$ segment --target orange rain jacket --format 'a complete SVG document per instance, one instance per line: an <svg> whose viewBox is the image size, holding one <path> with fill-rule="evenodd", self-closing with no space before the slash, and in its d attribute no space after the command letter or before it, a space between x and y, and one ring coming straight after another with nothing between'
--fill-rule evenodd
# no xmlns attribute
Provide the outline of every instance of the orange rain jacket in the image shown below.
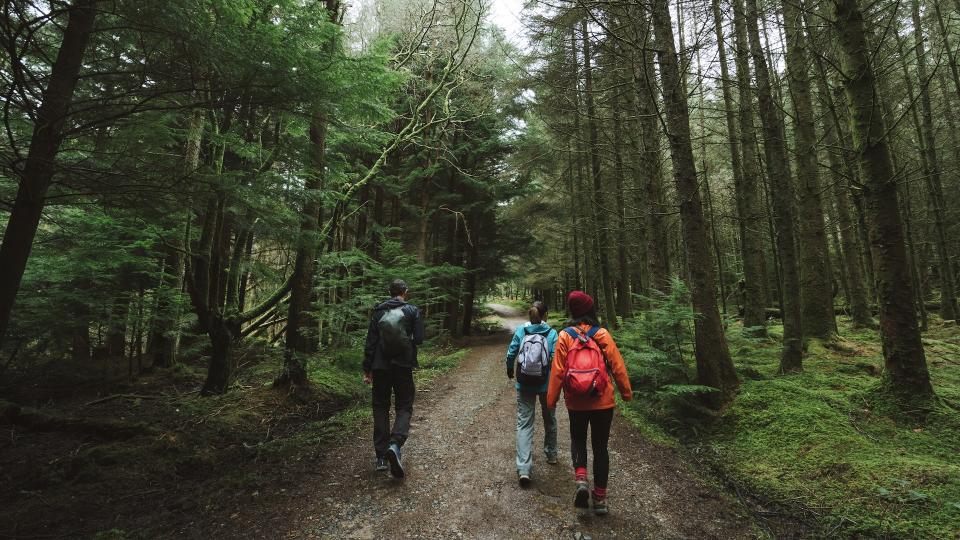
<svg viewBox="0 0 960 540"><path fill-rule="evenodd" d="M626 401L632 400L632 390L622 356L609 332L605 329L601 328L593 338L604 353L607 361L609 371L612 375L610 382L600 396L595 397L587 396L574 396L564 395L565 403L568 410L580 411L609 409L615 407L613 384L614 380L622 398ZM565 330L560 332L555 351L549 382L547 394L547 406L552 409L556 406L562 389L566 372L566 359L568 352L572 347L574 339ZM583 334L591 328L588 324L582 323L575 328Z"/></svg>

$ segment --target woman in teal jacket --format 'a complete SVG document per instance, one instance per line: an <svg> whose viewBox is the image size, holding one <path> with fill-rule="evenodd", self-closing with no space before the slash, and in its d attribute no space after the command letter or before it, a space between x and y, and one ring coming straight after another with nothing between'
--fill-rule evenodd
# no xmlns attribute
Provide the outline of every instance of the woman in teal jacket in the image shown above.
<svg viewBox="0 0 960 540"><path fill-rule="evenodd" d="M535 356L540 354L539 347L546 345L546 364L544 368L542 383L534 385L526 384L520 380L523 376L519 373L515 385L517 396L517 419L516 464L520 485L525 488L531 482L533 432L536 402L539 396L541 412L544 423L544 450L548 464L557 464L557 424L554 410L547 408L546 399L550 365L558 337L557 332L546 323L546 309L541 304L530 308L528 315L530 323L520 327L516 330L506 355L507 378L514 379L518 358L525 346L527 355Z"/></svg>

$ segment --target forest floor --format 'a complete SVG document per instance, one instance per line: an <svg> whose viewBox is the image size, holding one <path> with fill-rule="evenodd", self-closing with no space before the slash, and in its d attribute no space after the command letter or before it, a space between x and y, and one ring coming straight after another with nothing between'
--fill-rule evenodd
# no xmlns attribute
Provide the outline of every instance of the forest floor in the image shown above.
<svg viewBox="0 0 960 540"><path fill-rule="evenodd" d="M698 476L682 450L650 441L618 414L611 436L610 516L599 518L573 509L567 413L559 406L560 464L549 466L542 457L542 429L538 426L533 485L528 490L518 487L514 464L515 392L504 374L503 357L510 335L505 330L470 339L456 348L428 352L421 361L413 427L404 455L408 476L402 483L373 470L367 388L359 382L357 352L313 362L314 394L306 399L286 396L270 388L268 382L279 361L264 350L245 350L236 389L223 396L199 399L192 390L202 379L202 365L186 364L173 371L147 374L131 382L104 376L96 380L43 386L58 377L51 374L4 396L53 422L26 427L4 420L0 456L0 538L310 538L437 537L498 538L753 538L761 535L749 510L715 483ZM513 307L494 305L509 329L522 322ZM261 364L244 365L259 357Z"/></svg>

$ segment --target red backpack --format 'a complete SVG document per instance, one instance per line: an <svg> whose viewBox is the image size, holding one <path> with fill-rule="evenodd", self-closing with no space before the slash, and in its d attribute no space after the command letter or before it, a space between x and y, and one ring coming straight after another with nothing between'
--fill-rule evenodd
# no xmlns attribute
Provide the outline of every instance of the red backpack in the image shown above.
<svg viewBox="0 0 960 540"><path fill-rule="evenodd" d="M567 395L598 397L605 390L609 380L605 358L603 352L593 337L601 329L597 325L589 329L584 335L579 332L573 327L569 327L564 330L575 340L566 357L566 372L564 378L564 390Z"/></svg>

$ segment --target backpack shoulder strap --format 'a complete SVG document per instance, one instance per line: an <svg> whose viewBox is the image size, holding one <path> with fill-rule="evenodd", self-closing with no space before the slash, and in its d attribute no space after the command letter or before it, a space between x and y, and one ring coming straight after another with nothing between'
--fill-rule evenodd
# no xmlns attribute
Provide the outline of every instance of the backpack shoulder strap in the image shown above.
<svg viewBox="0 0 960 540"><path fill-rule="evenodd" d="M610 370L609 360L606 354L605 346L593 337L602 329L600 326L593 326L586 334L587 337L595 342L602 355L605 364L608 370Z"/></svg>
<svg viewBox="0 0 960 540"><path fill-rule="evenodd" d="M572 326L564 329L564 332L568 333L570 336L576 340L580 339L580 335Z"/></svg>

